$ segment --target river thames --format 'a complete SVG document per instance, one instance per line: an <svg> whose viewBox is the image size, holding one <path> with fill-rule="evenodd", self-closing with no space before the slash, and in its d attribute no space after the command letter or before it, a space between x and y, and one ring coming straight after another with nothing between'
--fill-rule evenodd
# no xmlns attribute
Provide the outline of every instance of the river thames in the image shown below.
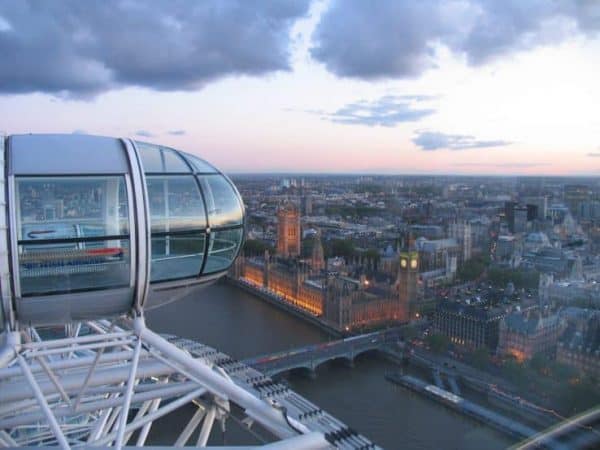
<svg viewBox="0 0 600 450"><path fill-rule="evenodd" d="M326 364L318 368L315 381L296 375L289 375L286 380L290 387L386 449L501 449L511 445L512 441L503 435L449 410L434 402L386 381L383 374L396 368L393 364L374 355L358 357L354 369L335 363ZM224 284L217 284L164 307L149 312L147 319L150 327L158 332L170 333L193 339L214 347L238 359L330 340L324 332L235 287ZM186 423L175 424L186 417L173 417L171 423L181 429Z"/></svg>

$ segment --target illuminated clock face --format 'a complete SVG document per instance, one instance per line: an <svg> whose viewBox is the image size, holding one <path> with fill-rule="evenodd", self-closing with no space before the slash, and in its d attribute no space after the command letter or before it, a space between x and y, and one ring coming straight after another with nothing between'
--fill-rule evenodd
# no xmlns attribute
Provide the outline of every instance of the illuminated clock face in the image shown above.
<svg viewBox="0 0 600 450"><path fill-rule="evenodd" d="M402 268L406 268L407 266L407 260L405 259L401 259L401 266Z"/></svg>
<svg viewBox="0 0 600 450"><path fill-rule="evenodd" d="M410 267L411 265L411 269L416 269L417 267L417 259L412 259L411 262Z"/></svg>

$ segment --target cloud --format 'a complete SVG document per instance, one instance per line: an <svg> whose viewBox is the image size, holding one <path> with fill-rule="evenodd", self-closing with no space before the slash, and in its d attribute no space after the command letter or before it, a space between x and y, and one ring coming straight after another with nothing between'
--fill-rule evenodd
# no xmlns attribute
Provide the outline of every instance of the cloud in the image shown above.
<svg viewBox="0 0 600 450"><path fill-rule="evenodd" d="M502 140L479 140L472 136L466 135L445 134L440 132L422 131L418 131L416 136L413 139L413 143L420 147L425 151L433 151L442 149L459 150L496 147L510 145L510 142Z"/></svg>
<svg viewBox="0 0 600 450"><path fill-rule="evenodd" d="M169 130L168 133L169 135L176 136L181 136L186 134L186 132L187 131L179 129L181 130Z"/></svg>
<svg viewBox="0 0 600 450"><path fill-rule="evenodd" d="M600 159L600 152L591 152L586 155L589 157L599 157Z"/></svg>
<svg viewBox="0 0 600 450"><path fill-rule="evenodd" d="M7 32L12 30L12 26L11 25L4 17L0 16L0 32Z"/></svg>
<svg viewBox="0 0 600 450"><path fill-rule="evenodd" d="M155 134L145 130L139 130L135 132L136 137L137 136L144 137L152 138L150 137L155 137Z"/></svg>
<svg viewBox="0 0 600 450"><path fill-rule="evenodd" d="M430 108L417 108L414 104L424 101L432 99L430 96L414 95L396 96L389 95L371 102L363 100L348 104L332 113L328 113L320 111L311 111L320 115L325 119L336 123L375 126L392 127L402 122L412 122L417 121L424 117L435 113L435 110Z"/></svg>
<svg viewBox="0 0 600 450"><path fill-rule="evenodd" d="M439 46L445 47L458 56L463 57L472 65L479 65L510 53L559 42L571 36L580 34L595 35L600 31L600 2L593 0L420 0L380 0L375 3L363 1L332 0L330 7L321 17L313 35L312 57L324 64L329 71L339 76L365 79L414 77L436 65L436 51Z"/></svg>
<svg viewBox="0 0 600 450"><path fill-rule="evenodd" d="M89 96L123 86L140 86L156 90L195 90L216 79L230 75L261 75L275 71L290 70L289 53L290 39L289 34L292 24L307 13L310 0L176 0L106 0L95 2L68 0L41 3L33 0L5 0L0 3L0 50L4 63L0 65L0 93L26 93L35 91L70 96Z"/></svg>
<svg viewBox="0 0 600 450"><path fill-rule="evenodd" d="M468 167L485 167L506 168L510 168L521 169L537 167L542 166L548 166L552 164L548 163L458 163L453 166Z"/></svg>

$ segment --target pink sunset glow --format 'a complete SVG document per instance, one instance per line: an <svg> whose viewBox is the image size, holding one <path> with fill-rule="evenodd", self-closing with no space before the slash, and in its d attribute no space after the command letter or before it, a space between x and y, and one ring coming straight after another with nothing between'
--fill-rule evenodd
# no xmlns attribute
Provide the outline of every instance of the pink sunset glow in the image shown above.
<svg viewBox="0 0 600 450"><path fill-rule="evenodd" d="M180 148L205 157L229 172L311 172L481 174L596 174L600 168L600 116L596 110L600 100L600 41L595 28L586 25L566 10L538 11L540 19L510 38L499 34L486 50L472 45L464 35L459 44L436 40L437 29L424 30L430 37L408 33L403 37L425 46L419 55L407 54L408 49L387 47L375 62L362 47L388 41L393 29L374 26L378 14L362 16L357 25L365 35L355 42L356 58L348 59L338 52L339 39L354 40L354 35L338 17L361 7L334 1L296 2L287 10L276 31L264 36L275 60L257 63L257 69L223 68L209 74L200 54L191 73L182 74L187 61L165 59L174 68L161 79L145 65L131 69L109 58L115 52L130 55L124 44L111 41L99 50L92 63L77 58L76 42L72 64L80 68L75 74L65 72L59 80L28 63L41 48L28 34L25 18L8 8L0 9L0 47L12 52L14 42L28 42L19 52L9 53L15 64L0 71L0 131L5 133L76 132L133 137ZM456 2L448 2L445 11L451 24L466 14L472 35L478 32L479 21L462 10L452 10ZM514 20L514 11L483 11L496 20ZM412 8L391 2L378 13ZM556 36L549 38L544 34L549 22L556 26ZM258 61L260 49L253 46L243 50ZM181 46L195 45L186 34L181 36ZM99 27L89 16L81 16L80 21ZM43 23L44 11L30 11ZM215 48L225 59L227 50ZM464 3L479 8L477 0ZM152 18L157 11L143 9ZM395 19L388 26L403 25ZM42 25L35 39L42 39ZM334 26L337 34L328 33Z"/></svg>

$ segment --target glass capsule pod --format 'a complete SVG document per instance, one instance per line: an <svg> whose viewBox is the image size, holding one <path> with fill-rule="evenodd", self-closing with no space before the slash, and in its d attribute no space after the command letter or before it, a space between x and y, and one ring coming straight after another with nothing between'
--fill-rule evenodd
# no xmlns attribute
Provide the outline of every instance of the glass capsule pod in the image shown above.
<svg viewBox="0 0 600 450"><path fill-rule="evenodd" d="M74 134L70 135L15 135L2 139L4 162L1 198L7 200L0 216L0 280L2 301L0 329L20 323L40 325L60 324L75 320L105 318L160 305L178 298L225 275L238 253L244 236L244 208L240 195L231 181L214 167L198 157L166 147L132 140Z"/></svg>

